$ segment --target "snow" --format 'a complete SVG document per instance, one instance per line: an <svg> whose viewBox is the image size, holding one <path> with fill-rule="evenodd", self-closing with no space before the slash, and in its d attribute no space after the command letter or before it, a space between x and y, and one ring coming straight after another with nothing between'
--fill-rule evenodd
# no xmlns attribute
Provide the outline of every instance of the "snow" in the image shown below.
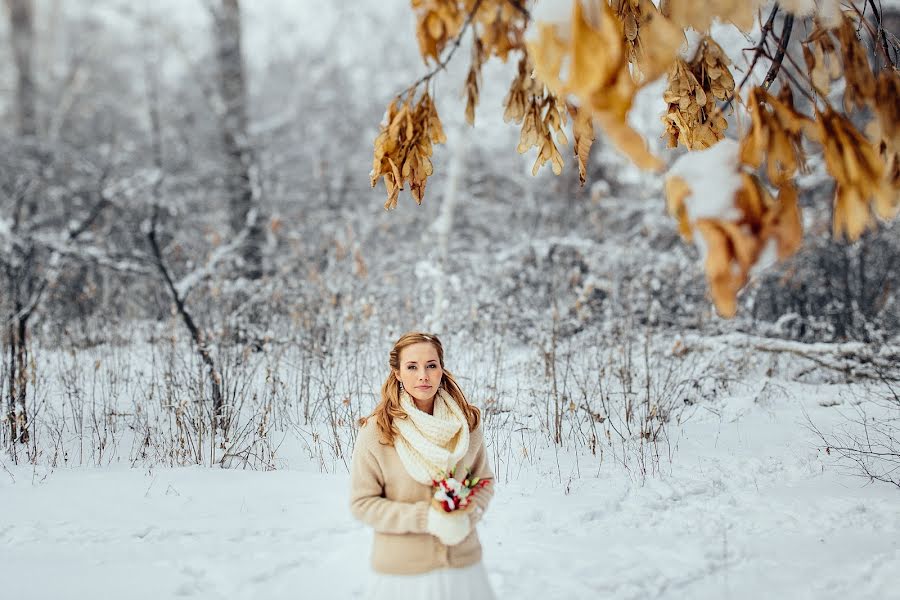
<svg viewBox="0 0 900 600"><path fill-rule="evenodd" d="M571 21L573 14L574 0L539 0L531 10L531 21L526 32L526 38L529 39L537 35L537 23L541 22L559 25L558 30L561 35L568 36L571 29Z"/></svg>
<svg viewBox="0 0 900 600"><path fill-rule="evenodd" d="M452 367L482 400L494 393L500 413L488 425L488 448L498 474L496 498L480 527L486 565L499 596L554 599L703 598L882 599L895 594L900 561L900 515L895 488L866 482L838 465L807 426L807 416L825 430L842 424L853 401L818 368L803 374L767 380L758 373L692 407L683 426L671 425L672 447L664 449L659 472L643 477L633 459L624 466L606 445L603 461L582 448L552 446L541 429L543 363L528 362L531 379L506 363L494 371L497 354L510 352L499 334L496 354L474 344L470 331L443 338L456 362L464 342L471 350L470 364ZM42 429L40 466L13 465L6 454L0 455L0 576L3 597L32 599L159 598L361 598L372 532L349 516L347 464L327 454L328 437L291 421L306 367L291 356L247 354L238 362L255 365L246 380L275 373L271 388L296 402L280 409L271 458L275 471L149 466L178 452L158 441L143 461L139 433L111 414L145 410L147 432L164 439L171 406L149 401L201 369L165 345L187 336L161 323L149 323L150 336L131 321L118 355L90 348L37 350L38 421ZM580 290L606 290L611 311L628 302L621 277L683 303L682 289L670 284L665 267L652 273L633 266L649 251L642 229L673 229L646 174L610 161L611 149L598 142L593 161L615 165L615 183L596 178L591 189L605 196L592 217L570 231L559 203L535 212L530 191L561 181L545 175L500 182L501 192L468 180L454 216L454 263L403 262L396 257L420 255L360 231L358 245L376 276L359 286L328 280L328 287L361 303L380 304L386 286L393 290L384 310L403 313L372 335L385 344L433 307L408 300L446 270L446 330L480 310L486 314L474 333L486 338L533 317L494 308L526 297L541 326L529 341L538 353L548 312L532 285L502 297L492 285L533 269L557 300L560 291L549 277L553 248L572 249L589 265ZM382 108L393 94L425 72L416 52L412 13L407 3L272 0L248 3L246 38L252 86L259 86L267 65L330 50L352 71L359 102L374 97ZM209 53L210 23L205 3L165 0L127 12L123 0L107 0L95 10L107 27L130 39L144 22L183 43L186 51L161 51L163 78L180 77ZM517 61L488 63L471 144L473 160L489 160L493 170L528 173L532 159L514 153L517 128L503 123L501 102ZM738 185L735 142L725 140L710 151L690 153L673 166L695 189L687 204L691 217L733 218L731 196ZM757 360L760 344L782 354L864 355L874 350L865 344L804 344L735 334L719 338L684 336L687 346L730 347L748 360ZM447 180L437 179L423 209L365 219L414 240L445 231L449 220L435 212ZM440 113L450 136L464 120L458 93L468 61L462 49L446 74L438 76ZM662 78L640 93L628 121L659 149ZM750 42L732 26L716 24L714 35L742 69ZM328 337L301 340L327 357L355 347L359 331L377 327L361 320L346 327L348 341L338 348ZM50 467L56 424L68 443L80 446L68 460L102 467ZM99 247L77 250L116 270L146 273L139 256L106 257ZM84 396L69 397L48 381L56 364L83 380ZM105 454L92 447L90 416L116 424ZM254 120L255 132L265 132L293 119L292 98L285 98L285 110ZM179 281L183 292L211 272L229 244ZM677 248L652 256L671 272L689 272ZM312 374L354 381L350 363L335 360L331 369ZM559 21L569 21L571 1L542 0L536 10L559 10ZM353 356L367 372L383 366L383 355L366 351ZM438 178L449 169L450 144L435 150ZM497 371L508 379L506 396L476 382L492 381ZM55 236L35 238L61 254L76 251ZM366 405L371 385L353 387L354 410ZM0 242L16 244L8 222L0 218ZM185 385L174 394L189 407L199 404ZM476 228L485 222L505 236L499 242ZM141 336L155 338L156 351L136 347ZM84 430L71 430L76 407L84 418ZM338 309L322 306L323 319L339 319ZM309 236L316 242L331 233L325 228ZM377 214L384 198L367 199ZM589 330L605 326L597 319L584 322ZM634 213L650 201L659 210ZM521 225L540 215L540 228ZM62 3L64 10L81 11L74 3ZM701 372L692 383L706 385Z"/></svg>
<svg viewBox="0 0 900 600"><path fill-rule="evenodd" d="M669 176L678 176L685 180L691 189L691 194L685 199L685 205L691 221L704 218L723 220L737 220L740 216L734 206L734 195L742 184L738 169L739 143L731 139L725 139L710 148L684 154L674 162L668 173Z"/></svg>
<svg viewBox="0 0 900 600"><path fill-rule="evenodd" d="M837 0L817 0L817 12L819 19L825 27L832 28L839 27L843 19L843 13L841 7L841 3Z"/></svg>
<svg viewBox="0 0 900 600"><path fill-rule="evenodd" d="M751 384L694 412L673 442L673 461L662 459L662 474L644 479L607 456L602 464L597 457L537 445L526 455L516 447L520 434L494 428L487 437L498 475L495 499L479 527L488 573L499 597L570 599L706 598L883 599L894 593L900 561L900 520L896 489L863 481L834 469L805 424L807 414L821 428L840 421L839 408L821 406L825 397L841 408L845 402L841 387L782 382L760 388ZM348 474L322 474L296 468L269 472L191 468L42 469L6 463L0 471L0 570L5 596L33 600L114 598L359 599L366 584L370 531L348 515ZM512 443L509 458L498 447Z"/></svg>
<svg viewBox="0 0 900 600"><path fill-rule="evenodd" d="M777 241L773 238L769 238L763 246L756 262L751 269L751 275L757 275L773 266L778 260L778 246Z"/></svg>
<svg viewBox="0 0 900 600"><path fill-rule="evenodd" d="M778 3L783 9L794 14L796 17L810 16L817 10L816 0L782 0Z"/></svg>

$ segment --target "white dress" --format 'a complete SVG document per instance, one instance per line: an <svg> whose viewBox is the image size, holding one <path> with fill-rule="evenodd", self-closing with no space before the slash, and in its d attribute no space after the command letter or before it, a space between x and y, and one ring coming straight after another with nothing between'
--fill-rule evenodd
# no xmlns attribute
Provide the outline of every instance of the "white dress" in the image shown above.
<svg viewBox="0 0 900 600"><path fill-rule="evenodd" d="M376 573L371 574L366 600L496 600L490 584L487 574L482 562L477 563L463 568L444 568L417 575L392 575Z"/></svg>

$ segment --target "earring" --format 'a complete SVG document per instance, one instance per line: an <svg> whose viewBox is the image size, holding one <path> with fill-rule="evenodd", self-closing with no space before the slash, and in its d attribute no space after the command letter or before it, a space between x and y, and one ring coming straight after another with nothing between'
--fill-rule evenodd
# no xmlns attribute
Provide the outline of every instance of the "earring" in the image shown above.
<svg viewBox="0 0 900 600"><path fill-rule="evenodd" d="M402 382L399 382L399 390L402 391L404 390Z"/></svg>

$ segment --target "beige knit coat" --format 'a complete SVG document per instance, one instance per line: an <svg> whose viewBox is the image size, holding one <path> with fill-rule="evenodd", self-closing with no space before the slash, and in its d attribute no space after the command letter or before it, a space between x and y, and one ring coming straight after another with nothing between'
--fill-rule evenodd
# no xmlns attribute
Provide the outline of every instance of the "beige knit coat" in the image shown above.
<svg viewBox="0 0 900 600"><path fill-rule="evenodd" d="M355 517L373 528L375 532L371 558L372 567L377 573L392 574L418 574L445 567L460 568L474 564L481 560L482 550L474 525L469 535L458 545L446 546L426 531L427 514L432 494L431 486L417 482L408 475L393 445L383 445L379 440L379 430L374 418L369 420L359 431L352 458L350 502L351 512ZM471 466L472 474L483 479L490 479L491 483L477 492L473 500L480 512L473 507L469 513L474 524L488 505L494 492L494 475L488 463L481 425L470 433L469 449L457 465L458 469Z"/></svg>

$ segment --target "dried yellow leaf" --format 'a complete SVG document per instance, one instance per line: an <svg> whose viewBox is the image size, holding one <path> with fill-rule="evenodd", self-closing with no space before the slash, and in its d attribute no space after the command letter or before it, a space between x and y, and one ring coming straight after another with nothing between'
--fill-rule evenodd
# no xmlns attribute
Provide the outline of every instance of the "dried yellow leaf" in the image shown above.
<svg viewBox="0 0 900 600"><path fill-rule="evenodd" d="M831 81L839 78L842 72L841 61L837 53L837 46L832 33L830 29L817 26L803 45L804 58L816 93L823 96L827 96L830 90Z"/></svg>
<svg viewBox="0 0 900 600"><path fill-rule="evenodd" d="M843 72L847 85L844 94L844 107L847 112L864 106L875 97L876 85L875 77L869 64L866 52L858 40L856 33L856 28L848 14L844 13L843 19L838 34L842 52ZM899 100L895 99L895 103Z"/></svg>
<svg viewBox="0 0 900 600"><path fill-rule="evenodd" d="M682 28L690 26L699 32L705 32L709 30L714 18L717 17L724 21L729 21L741 30L747 32L751 31L755 22L757 11L763 4L762 0L667 0L665 14L677 25Z"/></svg>
<svg viewBox="0 0 900 600"><path fill-rule="evenodd" d="M762 235L763 239L774 238L777 242L778 258L782 260L792 255L799 249L802 242L802 222L796 189L791 184L786 184L780 188L775 209L768 212L764 217Z"/></svg>
<svg viewBox="0 0 900 600"><path fill-rule="evenodd" d="M780 186L791 181L797 171L805 169L805 155L802 148L802 131L812 125L812 120L795 111L789 87L784 86L778 98L771 96L764 88L758 87L751 90L747 100L747 108L751 117L751 126L747 135L741 142L740 158L741 162L757 169L765 159L767 163L767 173L769 181L776 186Z"/></svg>
<svg viewBox="0 0 900 600"><path fill-rule="evenodd" d="M670 68L668 76L668 86L663 98L669 105L667 112L662 118L665 125L669 148L681 144L690 150L709 148L723 138L728 123L720 113L715 100L721 100L734 92L734 81L728 68L730 61L715 41L707 36L701 42L694 57L689 63L679 59Z"/></svg>
<svg viewBox="0 0 900 600"><path fill-rule="evenodd" d="M413 199L421 203L427 178L433 174L433 167L429 158L432 153L432 143L442 143L446 140L437 111L427 91L415 104L411 92L401 103L399 98L394 99L389 106L383 123L374 143L373 168L371 174L371 186L376 187L378 179L383 179L388 197L384 208L389 209L396 207L399 193L408 182Z"/></svg>
<svg viewBox="0 0 900 600"><path fill-rule="evenodd" d="M477 39L483 46L486 57L496 56L505 62L512 51L522 49L525 29L527 22L526 16L506 0L482 0L474 17L473 21ZM465 11L468 15L475 7L475 0L465 0Z"/></svg>
<svg viewBox="0 0 900 600"><path fill-rule="evenodd" d="M692 241L693 237L693 231L689 221L688 215L685 203L686 198L691 194L691 190L687 182L681 176L673 175L666 178L665 187L665 193L667 201L667 207L670 214L674 216L678 224L680 234L687 241Z"/></svg>
<svg viewBox="0 0 900 600"><path fill-rule="evenodd" d="M826 111L818 114L814 126L806 130L807 136L822 145L827 170L836 181L833 217L833 228L835 236L845 235L851 241L856 240L873 222L872 209L880 218L891 217L897 204L897 193L891 184L885 159L878 149L858 131L848 118L827 108Z"/></svg>
<svg viewBox="0 0 900 600"><path fill-rule="evenodd" d="M668 211L677 219L680 234L687 240L694 239L695 230L703 237L701 247L705 253L705 268L711 296L720 315L729 317L734 315L737 307L736 295L747 282L750 270L760 258L763 248L772 243L776 244L779 258L783 259L797 250L802 236L801 222L796 192L792 186L782 186L777 201L753 174L738 170L741 184L736 190L732 199L736 217L728 219L705 216L692 221L687 202L693 192L689 183L679 175L669 175L665 187Z"/></svg>
<svg viewBox="0 0 900 600"><path fill-rule="evenodd" d="M590 112L596 125L600 126L617 146L643 168L659 169L661 162L649 152L642 138L627 125L627 118L634 96L640 87L633 79L629 67L623 26L604 0L593 0L586 3L574 2L570 32L561 32L556 24L537 23L538 36L527 44L528 52L534 63L534 74L558 97L573 96L579 108Z"/></svg>
<svg viewBox="0 0 900 600"><path fill-rule="evenodd" d="M417 16L417 23L416 34L421 56L426 63L430 60L438 62L441 53L448 43L458 35L462 27L465 17L456 0L416 0L411 4Z"/></svg>
<svg viewBox="0 0 900 600"><path fill-rule="evenodd" d="M587 171L587 165L589 157L589 152L595 138L593 123L591 115L588 111L581 111L570 104L566 106L573 121L574 151L579 170L579 177L582 187L586 181Z"/></svg>
<svg viewBox="0 0 900 600"><path fill-rule="evenodd" d="M475 119L475 108L478 103L479 97L480 78L482 65L485 60L483 46L480 40L476 39L473 44L472 59L465 86L467 103L465 112L467 121L470 125L474 125Z"/></svg>

